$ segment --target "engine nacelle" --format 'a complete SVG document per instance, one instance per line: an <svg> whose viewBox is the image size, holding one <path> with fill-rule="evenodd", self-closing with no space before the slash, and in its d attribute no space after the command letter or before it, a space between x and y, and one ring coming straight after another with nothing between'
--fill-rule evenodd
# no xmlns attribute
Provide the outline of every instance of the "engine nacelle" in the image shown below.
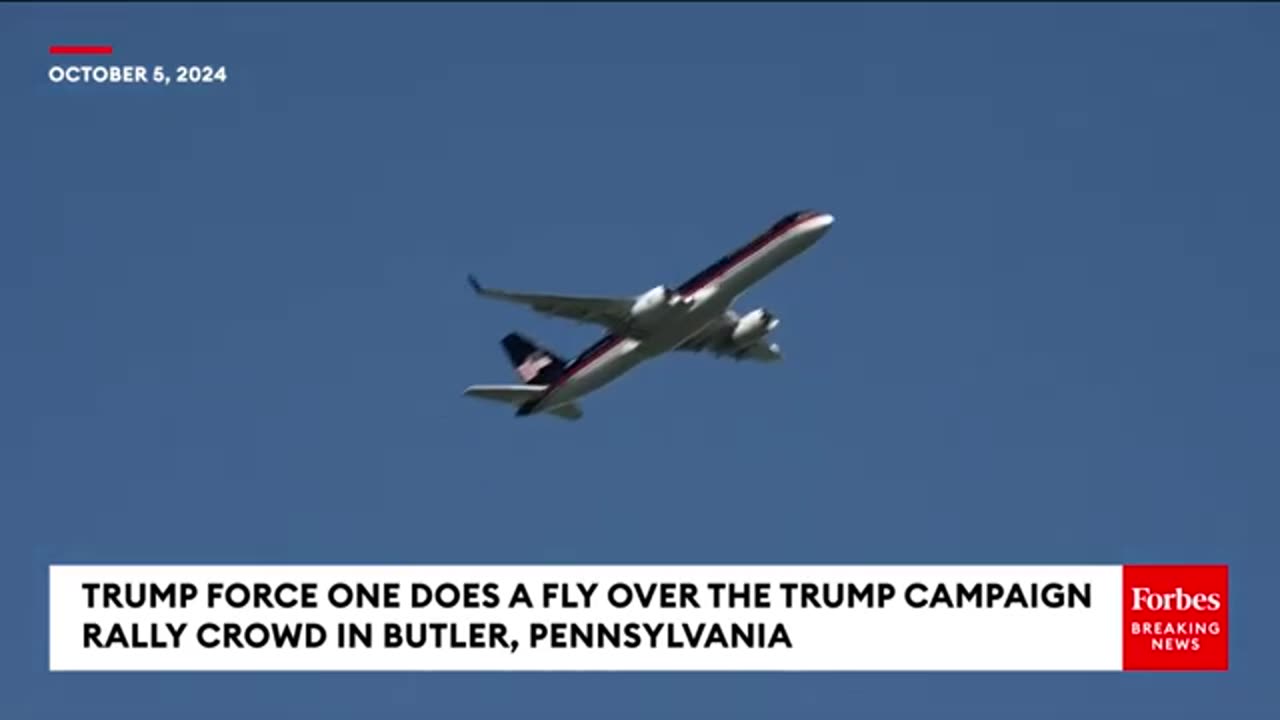
<svg viewBox="0 0 1280 720"><path fill-rule="evenodd" d="M632 307L631 312L633 318L639 319L652 317L671 305L672 301L675 297L675 293L671 288L660 285L646 292L638 297Z"/></svg>
<svg viewBox="0 0 1280 720"><path fill-rule="evenodd" d="M761 339L771 332L780 324L780 320L764 308L759 308L748 313L740 318L734 328L732 335L733 342L737 345L747 345Z"/></svg>

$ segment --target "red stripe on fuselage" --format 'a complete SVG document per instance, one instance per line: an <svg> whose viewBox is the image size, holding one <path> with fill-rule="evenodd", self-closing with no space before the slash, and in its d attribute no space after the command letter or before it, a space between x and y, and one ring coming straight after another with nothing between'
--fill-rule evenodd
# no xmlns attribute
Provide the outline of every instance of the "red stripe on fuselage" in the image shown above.
<svg viewBox="0 0 1280 720"><path fill-rule="evenodd" d="M793 230L799 225L820 215L815 212L803 214L790 223L778 228L773 228L706 268L677 288L677 292L682 295L693 293L718 279L757 253L772 242Z"/></svg>
<svg viewBox="0 0 1280 720"><path fill-rule="evenodd" d="M553 389L561 385L571 377L619 344L625 338L614 334L608 334L585 351L545 390L544 396Z"/></svg>

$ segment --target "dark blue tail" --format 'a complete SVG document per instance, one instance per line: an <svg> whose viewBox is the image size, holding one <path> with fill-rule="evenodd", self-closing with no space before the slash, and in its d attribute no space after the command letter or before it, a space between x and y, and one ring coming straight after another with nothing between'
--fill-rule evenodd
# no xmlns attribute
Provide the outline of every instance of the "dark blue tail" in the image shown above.
<svg viewBox="0 0 1280 720"><path fill-rule="evenodd" d="M505 336L501 342L516 373L522 383L534 385L550 385L564 373L567 364L563 359L524 336L514 332Z"/></svg>

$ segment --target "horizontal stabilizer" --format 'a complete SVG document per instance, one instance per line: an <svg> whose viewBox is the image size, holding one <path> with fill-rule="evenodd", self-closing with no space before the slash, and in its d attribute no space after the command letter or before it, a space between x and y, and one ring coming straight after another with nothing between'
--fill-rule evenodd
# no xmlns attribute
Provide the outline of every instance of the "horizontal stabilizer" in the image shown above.
<svg viewBox="0 0 1280 720"><path fill-rule="evenodd" d="M500 402L518 407L528 401L536 399L545 389L545 385L510 385L495 384L491 385L474 385L466 388L463 395ZM579 420L583 415L583 410L575 403L569 403L547 410L548 414L570 420Z"/></svg>
<svg viewBox="0 0 1280 720"><path fill-rule="evenodd" d="M519 405L538 396L546 387L541 385L492 384L494 385L474 385L465 389L464 394L468 396L492 400L514 405Z"/></svg>

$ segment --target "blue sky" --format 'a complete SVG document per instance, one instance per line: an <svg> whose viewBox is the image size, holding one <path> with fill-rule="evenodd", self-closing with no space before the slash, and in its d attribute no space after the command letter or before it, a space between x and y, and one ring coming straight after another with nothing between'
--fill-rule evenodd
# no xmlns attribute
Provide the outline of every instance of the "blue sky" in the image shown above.
<svg viewBox="0 0 1280 720"><path fill-rule="evenodd" d="M104 4L0 7L3 233L0 243L0 556L5 584L0 716L17 718L290 716L819 717L1266 717L1276 710L1274 568L1280 345L1277 335L1280 13L1271 5L919 5L309 6ZM1232 672L1219 675L54 675L47 672L46 566L55 562L824 562L1145 562L1229 562L1232 566ZM778 313L786 363L770 367L693 357L662 358L588 401L584 423L511 419L509 410L461 398L465 385L513 378L497 339L518 328L569 356L593 340L596 332L473 298L463 279L472 270L495 286L623 295L682 280L789 211L813 206L837 215L828 238L744 299ZM167 89L55 87L46 82L49 43L111 42L121 64L226 64L226 85Z"/></svg>

